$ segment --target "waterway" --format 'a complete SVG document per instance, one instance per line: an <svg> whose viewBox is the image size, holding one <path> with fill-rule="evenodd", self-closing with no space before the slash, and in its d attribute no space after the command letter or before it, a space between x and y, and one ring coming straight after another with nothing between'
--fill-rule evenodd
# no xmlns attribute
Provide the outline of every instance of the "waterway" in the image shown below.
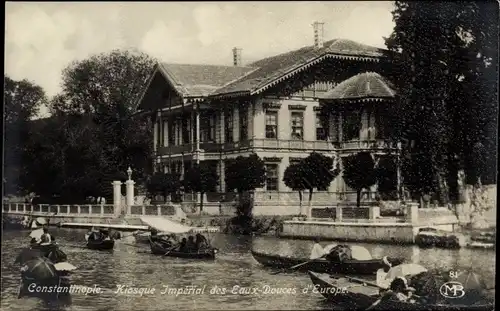
<svg viewBox="0 0 500 311"><path fill-rule="evenodd" d="M25 298L17 299L19 280L19 267L13 264L15 257L28 240L29 231L12 231L2 232L2 267L1 310L9 311L20 310L79 310L225 310L313 310L324 309L329 307L319 293L303 292L311 283L307 274L297 272L271 275L272 269L263 267L252 258L251 249L275 254L308 256L312 246L310 241L279 239L268 237L241 237L219 234L211 234L209 238L220 251L215 261L186 260L150 255L148 245L135 244L133 237L118 241L113 251L91 251L83 247L85 230L63 229L50 229L68 256L68 261L79 268L72 276L72 284L89 287L100 288L102 292L89 294L78 293L72 294L70 302L47 303L36 298ZM421 264L429 268L470 269L482 276L489 287L494 287L496 256L494 250L470 250L421 249L413 246L358 244L367 247L374 257L391 256L402 256L413 262ZM116 293L119 285L150 289L155 288L155 292L143 295ZM185 295L174 295L172 291L162 294L166 286L171 289L191 287L200 293ZM251 288L265 289L259 293L238 293ZM291 289L286 293L265 293L266 287L268 291L280 289Z"/></svg>

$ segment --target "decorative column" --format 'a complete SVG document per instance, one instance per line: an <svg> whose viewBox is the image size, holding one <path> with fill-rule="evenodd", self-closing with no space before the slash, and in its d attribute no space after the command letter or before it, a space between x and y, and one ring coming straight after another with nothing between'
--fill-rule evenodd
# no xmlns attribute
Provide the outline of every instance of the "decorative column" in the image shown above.
<svg viewBox="0 0 500 311"><path fill-rule="evenodd" d="M120 181L114 181L112 182L113 188L113 197L114 213L115 215L119 215L122 213L121 196L121 188L122 182Z"/></svg>
<svg viewBox="0 0 500 311"><path fill-rule="evenodd" d="M198 104L195 112L195 116L196 128L195 126L196 134L195 132L196 136L195 138L196 140L196 150L195 148L196 156L196 163L199 164L200 160L199 161L200 155L200 113L199 106Z"/></svg>
<svg viewBox="0 0 500 311"><path fill-rule="evenodd" d="M130 167L127 169L128 179L125 183L126 185L126 200L127 210L127 214L131 215L131 208L134 204L134 188L135 182L131 179L132 171Z"/></svg>

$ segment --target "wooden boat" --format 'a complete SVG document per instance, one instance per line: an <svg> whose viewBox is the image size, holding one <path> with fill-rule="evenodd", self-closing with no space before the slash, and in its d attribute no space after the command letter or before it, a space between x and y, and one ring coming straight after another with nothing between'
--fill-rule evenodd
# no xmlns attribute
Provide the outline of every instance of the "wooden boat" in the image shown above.
<svg viewBox="0 0 500 311"><path fill-rule="evenodd" d="M172 257L184 258L193 259L205 259L214 260L218 249L213 248L209 248L205 250L201 250L197 252L183 252L173 249L164 247L161 243L151 241L150 244L152 253L156 255L162 255Z"/></svg>
<svg viewBox="0 0 500 311"><path fill-rule="evenodd" d="M110 238L96 240L92 239L89 239L89 235L88 232L85 236L85 238L87 242L87 245L86 243L88 249L97 250L112 250L114 247L115 242L114 239Z"/></svg>
<svg viewBox="0 0 500 311"><path fill-rule="evenodd" d="M358 283L350 282L348 277L335 279L326 274L321 274L310 271L308 271L310 277L314 285L315 290L313 291L322 295L330 302L348 310L365 310L378 300L380 296L378 287ZM427 310L438 311L459 311L464 310L487 311L494 310L494 303L470 305L464 305L424 304L396 301L389 301L382 304L372 310L400 310L423 311Z"/></svg>
<svg viewBox="0 0 500 311"><path fill-rule="evenodd" d="M190 227L163 217L155 216L141 216L141 221L151 227L160 232L175 235L180 235L193 234L197 231L195 227ZM165 256L182 258L199 259L215 259L215 255L219 251L215 248L211 247L194 252L185 252L170 248L158 242L153 241L149 237L149 241L152 253Z"/></svg>
<svg viewBox="0 0 500 311"><path fill-rule="evenodd" d="M365 274L375 274L377 270L386 267L386 265L382 259L358 260L353 259L340 262L332 262L322 258L311 260L307 258L297 258L285 257L277 255L271 255L258 252L252 250L252 254L256 261L265 266L285 269L305 262L309 262L298 268L297 270L304 271L310 270L315 272L326 273L336 273L362 275ZM400 264L405 260L400 258L387 258L394 266Z"/></svg>
<svg viewBox="0 0 500 311"><path fill-rule="evenodd" d="M54 263L64 262L67 260L67 256L64 252L60 250L59 246L54 242L51 243L36 244L32 244L31 248L40 250L41 254L52 261Z"/></svg>
<svg viewBox="0 0 500 311"><path fill-rule="evenodd" d="M18 298L21 298L25 296L34 297L38 297L44 299L58 299L70 296L69 295L70 283L70 272L77 268L68 263L53 264L51 261L43 257L37 257L25 261L21 260L21 280L18 292ZM41 290L33 290L33 288L38 288Z"/></svg>
<svg viewBox="0 0 500 311"><path fill-rule="evenodd" d="M421 228L418 233L415 237L415 243L420 247L424 248L435 247L442 248L455 249L460 248L466 245L466 240L464 234L449 232L432 228Z"/></svg>

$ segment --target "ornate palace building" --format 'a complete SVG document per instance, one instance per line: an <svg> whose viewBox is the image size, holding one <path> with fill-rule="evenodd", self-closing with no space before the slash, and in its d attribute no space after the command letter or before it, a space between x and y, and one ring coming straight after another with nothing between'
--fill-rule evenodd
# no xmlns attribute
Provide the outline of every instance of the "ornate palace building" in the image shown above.
<svg viewBox="0 0 500 311"><path fill-rule="evenodd" d="M233 66L168 64L157 63L139 103L139 110L156 114L154 126L155 169L167 172L177 172L182 175L194 162L207 161L220 176L219 193L225 193L224 170L225 162L238 156L256 153L265 161L267 174L265 188L257 190L259 199L285 206L294 205L299 196L283 183L283 174L289 164L307 156L313 151L337 157L368 150L376 154L386 154L390 147L384 142L383 119L384 104L391 102L394 93L381 74L384 69L383 54L380 49L348 40L338 39L323 42L323 23L314 23L314 45L267 58L245 65L241 61L241 49L233 49ZM317 196L317 200L327 201L352 199L344 194L355 194L344 184L341 173L325 191ZM320 105L329 105L336 108L329 110L327 127L321 120Z"/></svg>

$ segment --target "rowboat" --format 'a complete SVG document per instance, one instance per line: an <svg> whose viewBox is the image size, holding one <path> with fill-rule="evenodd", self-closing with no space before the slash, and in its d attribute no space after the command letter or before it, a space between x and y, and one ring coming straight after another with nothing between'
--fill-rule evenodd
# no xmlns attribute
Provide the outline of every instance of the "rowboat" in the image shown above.
<svg viewBox="0 0 500 311"><path fill-rule="evenodd" d="M349 310L365 310L380 298L379 289L369 284L361 284L358 282L351 282L349 277L335 279L327 274L321 274L310 271L307 271L314 285L314 292L318 293L327 299L330 303L334 303L340 307L344 307ZM400 310L423 311L427 310L438 311L459 311L464 310L487 311L494 310L494 303L466 305L430 304L404 302L402 301L388 301L376 307L374 310Z"/></svg>
<svg viewBox="0 0 500 311"><path fill-rule="evenodd" d="M172 257L195 259L215 259L215 256L218 251L217 249L210 246L206 248L193 252L189 252L181 251L175 248L168 247L156 241L151 240L151 237L148 237L152 254L161 255ZM175 235L181 235L194 234L196 231L196 227L190 227L163 217L155 216L142 216L141 221L156 230L166 234Z"/></svg>
<svg viewBox="0 0 500 311"><path fill-rule="evenodd" d="M18 298L22 298L23 296L38 297L44 299L57 299L69 296L70 278L70 272L76 269L72 264L66 263L53 264L51 261L43 257L36 257L24 261L22 257L19 262L21 265L21 280L18 292ZM40 288L41 290L37 291L32 288ZM48 289L50 290L44 290L44 288Z"/></svg>
<svg viewBox="0 0 500 311"><path fill-rule="evenodd" d="M375 274L378 269L384 268L387 266L383 259L357 260L355 259L347 260L340 262L332 262L322 258L311 260L307 258L302 258L282 257L284 256L265 254L252 250L252 254L256 261L265 266L276 268L286 269L302 263L308 262L300 267L296 270L304 271L308 271L308 270L321 273L336 273L362 275L371 274ZM403 262L404 260L400 258L388 258L392 265L395 266Z"/></svg>
<svg viewBox="0 0 500 311"><path fill-rule="evenodd" d="M218 249L213 248L209 248L205 250L201 250L196 252L183 252L176 250L172 250L171 248L167 248L156 242L150 242L152 254L158 255L162 255L170 257L184 258L189 259L205 259L214 260Z"/></svg>
<svg viewBox="0 0 500 311"><path fill-rule="evenodd" d="M114 247L115 242L114 239L110 238L109 237L103 240L102 239L96 240L92 239L88 239L90 234L88 232L85 236L87 248L93 250L112 250Z"/></svg>

